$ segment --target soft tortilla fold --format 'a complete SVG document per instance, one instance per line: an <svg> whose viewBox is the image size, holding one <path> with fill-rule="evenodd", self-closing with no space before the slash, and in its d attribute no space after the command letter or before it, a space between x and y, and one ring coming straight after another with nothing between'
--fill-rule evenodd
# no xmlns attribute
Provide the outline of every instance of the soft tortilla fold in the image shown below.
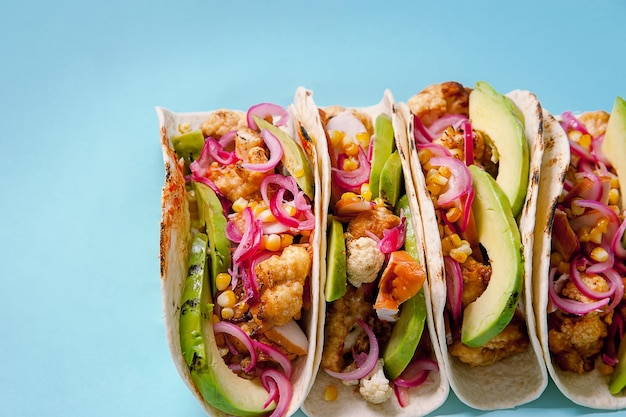
<svg viewBox="0 0 626 417"><path fill-rule="evenodd" d="M181 299L187 273L189 252L191 241L191 225L189 207L185 194L185 181L182 162L178 161L171 142L172 137L180 134L179 127L183 127L188 130L197 130L212 112L178 113L160 107L156 107L160 128L162 149L165 167L165 178L162 190L162 216L160 228L160 261L162 304L167 341L174 364L184 382L196 398L205 412L212 416L224 416L228 415L207 402L192 381L190 371L182 353L179 333L181 310ZM319 170L314 146L303 146L311 161L314 173L315 194L314 199L315 227L310 242L313 254L309 293L311 304L310 309L303 309L300 324L308 339L308 353L297 358L293 363L293 374L291 380L293 388L293 396L286 415L292 415L297 411L304 400L310 388L315 358L318 315L319 282L316 278L319 274L319 250L321 243L320 233L315 232L321 228L321 207L322 203ZM300 124L296 121L292 106L289 107L290 122L285 130L298 141ZM247 392L240 392L244 397Z"/></svg>
<svg viewBox="0 0 626 417"><path fill-rule="evenodd" d="M436 336L435 326L431 309L431 290L427 280L423 286L427 309L426 326L422 337L430 337L432 350L431 358L439 364L439 371L430 373L427 381L420 386L409 390L408 406L402 408L394 396L382 404L373 404L366 401L353 386L347 386L320 369L320 364L324 342L324 325L327 308L323 290L326 282L326 257L322 256L320 268L320 291L319 322L317 343L318 347L314 369L317 373L314 384L307 398L302 406L302 410L310 417L321 416L421 416L431 413L444 403L449 393L449 386L446 370L442 364L443 359ZM401 157L405 183L405 190L409 200L416 240L419 251L419 263L426 266L424 232L423 232L416 192L412 182L408 157L409 151L404 119L400 117L390 92L386 91L383 100L374 106L353 109L371 116L372 122L381 112L389 115L392 119L396 145ZM316 137L319 151L324 204L328 207L331 193L331 166L325 129L322 124L318 108L313 100L312 92L304 89L299 89L296 95L295 105L302 118L303 125L312 137ZM339 390L337 399L330 401L324 399L325 390L331 384ZM323 239L321 254L327 253L326 225L327 213L323 213L324 220L322 232Z"/></svg>
<svg viewBox="0 0 626 417"><path fill-rule="evenodd" d="M626 395L624 391L616 395L610 393L608 387L611 375L604 375L596 368L592 371L581 374L562 370L554 361L549 349L548 334L548 314L549 296L548 291L553 221L555 207L562 192L566 174L570 161L570 148L567 135L556 118L544 109L544 131L545 149L542 165L542 175L538 190L542 197L537 208L537 225L535 231L535 244L533 262L534 273L533 282L534 290L533 294L538 336L542 346L548 371L556 386L565 396L578 405L599 409L620 409L626 407ZM606 155L610 160L613 155Z"/></svg>
<svg viewBox="0 0 626 417"><path fill-rule="evenodd" d="M425 236L432 237L427 240L426 253L433 305L433 313L436 330L451 387L460 400L472 408L484 410L508 409L533 401L539 397L547 385L548 380L540 344L537 338L535 328L535 319L532 302L532 257L538 190L543 150L541 106L535 95L527 91L516 90L507 94L524 115L525 121L525 132L529 147L529 176L526 196L518 222L521 238L524 263L524 289L517 308L524 318L529 338L529 348L525 352L516 354L490 365L472 367L450 354L448 349L445 318L446 300L446 285L441 241L439 237L438 223L433 204L426 188L426 181L421 168L415 144L413 140L414 134L413 116L407 104L401 102L399 107L408 127L407 135L411 151L410 158L414 180L421 211Z"/></svg>

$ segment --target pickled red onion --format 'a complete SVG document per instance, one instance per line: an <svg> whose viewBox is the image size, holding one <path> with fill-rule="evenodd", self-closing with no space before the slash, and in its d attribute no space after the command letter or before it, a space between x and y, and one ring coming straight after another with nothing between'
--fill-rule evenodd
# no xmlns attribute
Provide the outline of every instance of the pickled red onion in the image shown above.
<svg viewBox="0 0 626 417"><path fill-rule="evenodd" d="M260 377L263 386L270 392L270 397L272 389L270 384L274 383L278 391L278 401L275 409L269 417L280 417L285 415L290 405L293 394L293 388L288 378L282 373L274 369L269 368L264 370ZM267 405L272 402L270 400ZM245 392L240 394L245 395Z"/></svg>
<svg viewBox="0 0 626 417"><path fill-rule="evenodd" d="M469 121L465 121L461 124L464 131L464 142L465 164L468 166L474 164L474 149L473 136L474 136L471 124Z"/></svg>
<svg viewBox="0 0 626 417"><path fill-rule="evenodd" d="M214 323L213 326L214 331L218 333L225 333L236 338L238 340L245 346L248 351L250 355L250 363L244 370L248 372L253 369L256 365L257 359L257 354L253 344L254 342L245 331L238 326L232 323L224 321L219 321L221 322Z"/></svg>
<svg viewBox="0 0 626 417"><path fill-rule="evenodd" d="M276 126L283 126L287 124L288 118L288 113L286 109L279 105L271 103L260 103L249 108L247 115L247 122L249 127L254 130L258 130L258 126L254 120L253 115L265 120L267 116L272 116L272 123Z"/></svg>
<svg viewBox="0 0 626 417"><path fill-rule="evenodd" d="M470 172L466 165L458 159L451 157L434 157L430 159L430 164L434 166L445 166L449 168L451 172L451 176L448 181L448 189L438 197L437 204L444 207L452 203L463 195L467 194L472 188L472 181Z"/></svg>
<svg viewBox="0 0 626 417"><path fill-rule="evenodd" d="M425 144L433 142L434 139L431 134L417 115L413 115L414 125L414 139L416 144Z"/></svg>
<svg viewBox="0 0 626 417"><path fill-rule="evenodd" d="M408 388L420 386L427 378L430 371L439 371L438 363L433 360L428 359L419 359L411 362L400 375L393 382L395 385Z"/></svg>
<svg viewBox="0 0 626 417"><path fill-rule="evenodd" d="M550 276L548 288L549 296L550 301L559 309L567 313L581 316L593 311L597 310L609 304L610 299L608 297L591 303L586 303L562 297L556 292L555 286L559 281L569 279L569 274L564 274L556 281L553 280L556 273L556 268L552 268L550 272Z"/></svg>
<svg viewBox="0 0 626 417"><path fill-rule="evenodd" d="M458 323L461 317L462 309L462 301L463 281L461 268L458 262L449 256L444 256L445 277L447 293L447 301L448 307L452 313L452 317L455 323Z"/></svg>
<svg viewBox="0 0 626 417"><path fill-rule="evenodd" d="M327 374L341 380L357 380L366 377L375 368L379 355L379 347L378 342L371 328L361 319L357 319L357 324L363 328L368 337L370 349L367 358L362 365L353 371L343 373L341 372L336 372L326 368L324 369Z"/></svg>
<svg viewBox="0 0 626 417"><path fill-rule="evenodd" d="M351 171L346 171L342 169L335 168L331 168L332 176L335 183L341 188L347 191L357 191L361 185L369 180L371 166L362 147L359 145L359 151L358 155L359 167Z"/></svg>
<svg viewBox="0 0 626 417"><path fill-rule="evenodd" d="M291 378L293 370L291 362L287 356L274 347L257 341L252 339L252 343L254 347L269 356L281 366L286 377Z"/></svg>
<svg viewBox="0 0 626 417"><path fill-rule="evenodd" d="M463 122L468 120L468 117L462 114L447 114L435 120L427 129L430 135L435 138L439 137L443 132L447 128L451 126L456 129L458 126L463 124Z"/></svg>
<svg viewBox="0 0 626 417"><path fill-rule="evenodd" d="M261 131L261 135L270 153L268 161L261 163L255 163L245 162L241 163L242 167L249 170L261 172L266 172L271 170L277 166L283 156L283 149L279 140L270 132L265 129Z"/></svg>

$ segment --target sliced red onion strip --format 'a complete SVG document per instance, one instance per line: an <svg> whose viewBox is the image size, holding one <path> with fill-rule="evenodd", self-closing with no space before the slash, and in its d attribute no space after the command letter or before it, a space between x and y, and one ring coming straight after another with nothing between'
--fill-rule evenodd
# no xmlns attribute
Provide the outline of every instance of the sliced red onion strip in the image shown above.
<svg viewBox="0 0 626 417"><path fill-rule="evenodd" d="M206 185L214 191L218 197L223 197L223 193L222 193L214 182L207 178L203 176L200 176L195 173L191 173L191 180L192 180L196 182L202 183Z"/></svg>
<svg viewBox="0 0 626 417"><path fill-rule="evenodd" d="M269 190L270 185L275 184L279 186L280 188L284 188L289 191L295 196L298 191L297 183L293 177L287 177L280 174L271 174L266 176L261 183L260 188L261 196L268 207L270 203Z"/></svg>
<svg viewBox="0 0 626 417"><path fill-rule="evenodd" d="M254 219L252 211L250 207L246 207L242 213L244 220L244 233L240 243L235 250L233 254L233 262L238 263L251 257L258 249L260 245L262 236L262 221Z"/></svg>
<svg viewBox="0 0 626 417"><path fill-rule="evenodd" d="M419 359L411 362L400 375L392 382L396 385L409 388L412 387L416 387L422 384L427 378L430 371L437 372L439 369L437 362L430 359Z"/></svg>
<svg viewBox="0 0 626 417"><path fill-rule="evenodd" d="M228 152L223 149L219 142L211 137L206 139L204 148L208 149L208 154L217 162L222 165L230 165L237 162L239 159L236 155L234 151Z"/></svg>
<svg viewBox="0 0 626 417"><path fill-rule="evenodd" d="M288 113L286 109L279 105L271 103L260 103L249 108L247 115L247 122L249 127L254 130L258 130L258 126L254 120L254 116L264 119L269 116L272 116L272 124L276 126L283 126L287 124L288 118Z"/></svg>
<svg viewBox="0 0 626 417"><path fill-rule="evenodd" d="M261 383L268 392L268 397L266 401L263 406L264 409L268 407L274 401L278 402L279 396L279 390L278 385L274 379L267 378Z"/></svg>
<svg viewBox="0 0 626 417"><path fill-rule="evenodd" d="M283 149L279 140L270 132L265 129L261 131L261 135L270 153L270 156L267 162L261 163L253 163L245 162L241 163L241 166L246 169L259 172L266 172L275 168L283 157Z"/></svg>
<svg viewBox="0 0 626 417"><path fill-rule="evenodd" d="M284 200L283 199L286 190L284 188L280 188L271 198L269 207L271 212L276 219L278 221L286 226L295 228L299 226L299 221L295 218L290 215L286 210L283 205ZM299 214L296 209L296 216Z"/></svg>
<svg viewBox="0 0 626 417"><path fill-rule="evenodd" d="M622 243L623 237L626 230L626 217L617 230L613 237L611 244L611 248L614 254L618 257L622 259L626 258L626 250Z"/></svg>
<svg viewBox="0 0 626 417"><path fill-rule="evenodd" d="M245 346L248 351L250 355L250 363L244 370L248 372L253 369L256 365L257 359L257 354L254 348L253 344L253 340L249 337L247 333L238 326L232 323L224 321L221 321L213 324L214 332L220 333L224 333L234 337L238 340Z"/></svg>
<svg viewBox="0 0 626 417"><path fill-rule="evenodd" d="M578 269L579 266L585 266L588 262L582 258L575 258L570 264L570 279L576 287L584 296L597 300L602 299L606 297L610 297L614 294L615 290L615 286L611 285L609 286L609 290L605 292L599 292L592 289L587 286L582 277L581 273Z"/></svg>
<svg viewBox="0 0 626 417"><path fill-rule="evenodd" d="M452 155L448 149L441 145L437 143L427 143L423 144L418 144L417 147L418 150L427 149L432 153L433 157L437 156L448 157L452 157Z"/></svg>
<svg viewBox="0 0 626 417"><path fill-rule="evenodd" d="M556 272L556 268L553 268L550 273L550 279L548 287L549 297L553 304L559 309L567 313L581 316L593 311L600 309L608 304L610 300L608 297L598 301L590 303L585 303L565 298L556 293L555 287L556 283L553 279ZM566 273L561 277L567 277Z"/></svg>
<svg viewBox="0 0 626 417"><path fill-rule="evenodd" d="M455 323L459 323L461 317L462 307L462 295L463 285L462 272L459 263L449 256L444 256L444 264L446 276L445 275L446 282L448 306L452 314L452 317Z"/></svg>
<svg viewBox="0 0 626 417"><path fill-rule="evenodd" d="M362 366L353 371L343 373L339 372L335 372L326 368L324 369L327 374L341 380L357 380L366 377L375 367L379 357L379 347L378 342L373 332L367 324L362 320L358 319L357 324L363 328L368 337L370 349L366 360Z"/></svg>
<svg viewBox="0 0 626 417"><path fill-rule="evenodd" d="M462 196L468 193L472 188L472 184L471 175L466 165L458 159L451 157L434 157L430 159L430 164L434 166L447 166L451 172L451 176L448 181L448 189L438 197L437 203L441 206L444 207L450 204Z"/></svg>
<svg viewBox="0 0 626 417"><path fill-rule="evenodd" d="M263 385L269 392L271 383L268 381L273 380L277 387L278 391L278 399L277 406L269 417L283 417L287 412L293 396L293 388L288 378L283 374L281 372L274 369L266 369L261 375L261 381ZM245 396L245 393L241 394Z"/></svg>
<svg viewBox="0 0 626 417"><path fill-rule="evenodd" d="M291 378L293 370L291 362L287 356L275 348L269 345L253 340L253 344L255 348L268 355L282 367L284 374L287 378Z"/></svg>
<svg viewBox="0 0 626 417"><path fill-rule="evenodd" d="M335 168L331 168L333 181L341 188L347 191L357 191L363 183L367 182L369 179L371 168L370 162L369 162L363 149L359 144L359 151L358 155L359 167L351 171L346 171L342 169Z"/></svg>
<svg viewBox="0 0 626 417"><path fill-rule="evenodd" d="M399 405L403 408L405 408L408 404L409 400L408 389L407 387L402 387L397 385L393 385L393 390Z"/></svg>
<svg viewBox="0 0 626 417"><path fill-rule="evenodd" d="M463 123L463 122L468 120L468 117L462 114L446 114L433 122L427 129L431 136L436 139L449 127L451 126L455 128Z"/></svg>
<svg viewBox="0 0 626 417"><path fill-rule="evenodd" d="M228 148L234 142L237 132L237 130L232 130L221 136L219 140L218 141L220 145L224 150Z"/></svg>
<svg viewBox="0 0 626 417"><path fill-rule="evenodd" d="M241 232L234 221L230 220L229 220L226 225L225 232L227 238L232 242L236 243L240 243L243 237L242 233Z"/></svg>
<svg viewBox="0 0 626 417"><path fill-rule="evenodd" d="M474 164L474 149L473 136L474 136L471 123L468 121L462 122L462 127L464 131L464 142L465 164L468 166Z"/></svg>
<svg viewBox="0 0 626 417"><path fill-rule="evenodd" d="M603 192L603 187L599 177L595 173L591 172L578 172L576 177L580 177L589 179L593 184L591 188L582 191L579 195L582 199L598 201L601 199Z"/></svg>
<svg viewBox="0 0 626 417"><path fill-rule="evenodd" d="M583 134L590 134L586 128L583 123L578 120L571 111L566 111L561 114L562 121L561 124L564 130L567 132L574 130L580 131Z"/></svg>
<svg viewBox="0 0 626 417"><path fill-rule="evenodd" d="M607 308L607 312L608 311L615 309L622 300L624 293L624 287L622 277L614 269L609 269L603 273L608 279L611 287L614 288L614 293L611 302Z"/></svg>
<svg viewBox="0 0 626 417"><path fill-rule="evenodd" d="M380 251L384 254L388 254L393 252L401 248L404 243L405 234L406 226L406 218L402 217L399 225L390 229L385 229L383 232L383 237L378 243L378 247Z"/></svg>
<svg viewBox="0 0 626 417"><path fill-rule="evenodd" d="M428 130L424 125L420 118L415 114L413 118L414 120L414 138L416 144L424 144L433 142L433 138Z"/></svg>
<svg viewBox="0 0 626 417"><path fill-rule="evenodd" d="M475 196L475 192L472 187L466 196L463 203L462 212L462 220L459 228L461 232L465 232L469 223L471 215L471 207Z"/></svg>

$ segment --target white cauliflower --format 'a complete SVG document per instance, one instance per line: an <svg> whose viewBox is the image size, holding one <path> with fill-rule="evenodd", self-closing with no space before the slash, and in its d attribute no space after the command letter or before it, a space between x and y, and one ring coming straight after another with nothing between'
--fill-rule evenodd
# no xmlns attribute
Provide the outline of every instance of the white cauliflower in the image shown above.
<svg viewBox="0 0 626 417"><path fill-rule="evenodd" d="M383 359L379 359L375 367L367 377L361 379L359 391L363 398L369 402L375 404L380 404L388 400L391 396L393 392L388 379L385 377L383 369Z"/></svg>
<svg viewBox="0 0 626 417"><path fill-rule="evenodd" d="M379 272L384 264L385 256L378 248L377 243L372 239L368 237L361 237L357 239L350 239L346 241L347 261L347 278L352 285L358 288L364 283L369 283L374 281L377 277Z"/></svg>

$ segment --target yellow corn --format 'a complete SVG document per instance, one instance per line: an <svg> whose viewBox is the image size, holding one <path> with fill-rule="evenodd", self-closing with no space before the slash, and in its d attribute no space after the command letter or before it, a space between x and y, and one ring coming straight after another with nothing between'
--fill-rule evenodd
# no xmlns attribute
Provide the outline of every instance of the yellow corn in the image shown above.
<svg viewBox="0 0 626 417"><path fill-rule="evenodd" d="M460 209L456 207L454 207L447 210L446 214L446 218L452 223L456 222L457 221L461 218L462 213Z"/></svg>
<svg viewBox="0 0 626 417"><path fill-rule="evenodd" d="M356 134L356 138L364 149L367 147L368 147L370 140L370 135L366 132L361 132Z"/></svg>
<svg viewBox="0 0 626 417"><path fill-rule="evenodd" d="M591 259L597 262L603 262L609 259L609 255L606 250L601 247L598 246L593 249L590 254Z"/></svg>
<svg viewBox="0 0 626 417"><path fill-rule="evenodd" d="M183 134L190 131L190 124L188 123L182 123L178 125L178 131L182 134Z"/></svg>
<svg viewBox="0 0 626 417"><path fill-rule="evenodd" d="M281 248L284 248L291 245L293 242L293 236L289 234L284 234L280 235L281 242L280 243Z"/></svg>
<svg viewBox="0 0 626 417"><path fill-rule="evenodd" d="M234 317L234 312L232 308L228 307L221 309L221 313L222 319L228 320Z"/></svg>
<svg viewBox="0 0 626 417"><path fill-rule="evenodd" d="M359 151L358 145L354 142L350 142L344 145L344 153L348 156L353 157L358 155Z"/></svg>
<svg viewBox="0 0 626 417"><path fill-rule="evenodd" d="M450 237L448 236L447 236L442 239L442 251L444 256L448 255L452 249L456 248L455 247Z"/></svg>
<svg viewBox="0 0 626 417"><path fill-rule="evenodd" d="M452 242L455 247L459 247L461 244L461 239L459 235L455 233L449 236Z"/></svg>
<svg viewBox="0 0 626 417"><path fill-rule="evenodd" d="M431 181L441 186L446 185L448 181L448 178L443 175L439 174L435 174L431 179Z"/></svg>
<svg viewBox="0 0 626 417"><path fill-rule="evenodd" d="M583 147L588 149L590 147L591 143L591 136L587 134L584 134L579 138L578 143Z"/></svg>
<svg viewBox="0 0 626 417"><path fill-rule="evenodd" d="M456 248L450 250L450 257L451 257L456 261L462 264L463 263L467 260L468 255L466 252L465 246L460 247ZM470 252L471 254L471 249Z"/></svg>
<svg viewBox="0 0 626 417"><path fill-rule="evenodd" d="M573 130L568 133L568 137L572 140L576 142L579 142L582 135L582 132L581 132L577 130Z"/></svg>
<svg viewBox="0 0 626 417"><path fill-rule="evenodd" d="M352 159L345 159L343 163L343 169L346 171L351 171L356 170L359 166L358 167L358 162Z"/></svg>
<svg viewBox="0 0 626 417"><path fill-rule="evenodd" d="M601 217L596 223L595 228L597 228L601 233L605 233L608 231L608 227L609 223L608 219L604 217Z"/></svg>
<svg viewBox="0 0 626 417"><path fill-rule="evenodd" d="M212 320L214 324L217 323L219 323L221 321L219 316L216 314L212 314Z"/></svg>
<svg viewBox="0 0 626 417"><path fill-rule="evenodd" d="M427 187L426 187L431 194L431 195L436 196L438 196L441 192L441 185L438 184L434 182L428 182L427 180Z"/></svg>
<svg viewBox="0 0 626 417"><path fill-rule="evenodd" d="M324 391L324 400L327 401L335 401L338 397L338 391L335 385L330 384L328 385L327 385Z"/></svg>
<svg viewBox="0 0 626 417"><path fill-rule="evenodd" d="M585 210L585 208L581 206L578 205L576 200L575 198L572 202L571 207L572 214L575 216L579 216L583 214Z"/></svg>
<svg viewBox="0 0 626 417"><path fill-rule="evenodd" d="M451 174L449 167L445 166L441 166L438 170L439 174L440 174L448 179L450 178Z"/></svg>
<svg viewBox="0 0 626 417"><path fill-rule="evenodd" d="M558 266L563 260L563 259L562 255L558 252L553 252L550 257L550 265L551 267Z"/></svg>
<svg viewBox="0 0 626 417"><path fill-rule="evenodd" d="M330 137L331 145L334 147L338 146L342 141L345 136L345 133L341 131L332 131L330 135Z"/></svg>
<svg viewBox="0 0 626 417"><path fill-rule="evenodd" d="M293 217L296 214L297 210L294 205L288 204L283 204L283 207L286 213Z"/></svg>
<svg viewBox="0 0 626 417"><path fill-rule="evenodd" d="M589 240L594 243L599 244L601 243L602 239L602 234L601 229L600 231L598 227L593 227L590 232L589 235Z"/></svg>
<svg viewBox="0 0 626 417"><path fill-rule="evenodd" d="M564 274L569 274L570 272L570 264L567 262L562 262L558 265L557 269L559 273Z"/></svg>
<svg viewBox="0 0 626 417"><path fill-rule="evenodd" d="M619 179L616 177L612 177L611 180L611 185L610 183L611 188L615 189L619 189L620 188Z"/></svg>
<svg viewBox="0 0 626 417"><path fill-rule="evenodd" d="M619 202L620 198L620 194L619 190L615 188L611 188L609 192L608 199L608 204L611 205L617 205Z"/></svg>
<svg viewBox="0 0 626 417"><path fill-rule="evenodd" d="M418 158L420 162L420 163L424 169L428 169L427 165L429 165L429 161L432 156L432 152L430 150L426 149L421 149L423 150L418 151Z"/></svg>
<svg viewBox="0 0 626 417"><path fill-rule="evenodd" d="M236 297L235 293L231 290L226 290L219 294L217 298L217 304L221 307L232 307L235 305L236 301Z"/></svg>
<svg viewBox="0 0 626 417"><path fill-rule="evenodd" d="M377 208L380 208L385 207L385 203L384 199L383 199L379 197L374 199L374 202Z"/></svg>
<svg viewBox="0 0 626 417"><path fill-rule="evenodd" d="M262 237L266 240L265 243L265 249L269 251L277 251L281 249L281 237L277 234L271 234L269 235L265 235Z"/></svg>
<svg viewBox="0 0 626 417"><path fill-rule="evenodd" d="M264 210L254 210L254 214L256 218L264 222L272 222L277 221L275 217L272 213L270 209L266 208L262 209Z"/></svg>
<svg viewBox="0 0 626 417"><path fill-rule="evenodd" d="M232 208L234 212L240 213L244 211L244 210L248 205L248 201L242 197L240 197L233 203Z"/></svg>
<svg viewBox="0 0 626 417"><path fill-rule="evenodd" d="M577 234L580 242L582 243L591 241L590 240L590 238L589 234L590 232L589 228L586 227L582 227Z"/></svg>
<svg viewBox="0 0 626 417"><path fill-rule="evenodd" d="M216 282L216 288L220 291L227 289L231 282L231 276L227 273L222 272L217 275L215 280Z"/></svg>
<svg viewBox="0 0 626 417"><path fill-rule="evenodd" d="M360 192L362 198L366 201L371 201L373 195L371 190L370 189L369 183L365 183L361 185Z"/></svg>

